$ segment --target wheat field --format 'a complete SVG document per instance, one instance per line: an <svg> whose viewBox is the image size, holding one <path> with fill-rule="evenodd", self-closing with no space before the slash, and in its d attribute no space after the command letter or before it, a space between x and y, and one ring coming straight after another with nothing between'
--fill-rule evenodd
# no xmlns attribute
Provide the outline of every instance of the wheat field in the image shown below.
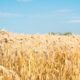
<svg viewBox="0 0 80 80"><path fill-rule="evenodd" d="M80 80L80 36L78 35L71 35L67 36L61 35L63 36L58 35L38 34L21 34L13 33L5 31L0 31L0 80Z"/></svg>

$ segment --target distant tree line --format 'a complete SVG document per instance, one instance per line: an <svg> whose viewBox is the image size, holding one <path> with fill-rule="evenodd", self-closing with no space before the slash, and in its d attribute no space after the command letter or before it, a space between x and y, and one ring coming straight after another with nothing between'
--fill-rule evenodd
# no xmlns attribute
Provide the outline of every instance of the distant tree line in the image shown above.
<svg viewBox="0 0 80 80"><path fill-rule="evenodd" d="M59 33L50 32L47 34L52 35L73 35L73 33L69 32L62 33L58 32Z"/></svg>

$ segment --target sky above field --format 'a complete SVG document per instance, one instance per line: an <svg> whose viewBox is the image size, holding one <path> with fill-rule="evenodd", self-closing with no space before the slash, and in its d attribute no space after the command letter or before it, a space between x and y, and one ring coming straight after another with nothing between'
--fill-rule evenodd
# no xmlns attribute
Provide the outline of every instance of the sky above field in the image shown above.
<svg viewBox="0 0 80 80"><path fill-rule="evenodd" d="M0 0L0 28L5 29L9 31L21 33L40 33L57 32L67 32L80 33L80 0Z"/></svg>

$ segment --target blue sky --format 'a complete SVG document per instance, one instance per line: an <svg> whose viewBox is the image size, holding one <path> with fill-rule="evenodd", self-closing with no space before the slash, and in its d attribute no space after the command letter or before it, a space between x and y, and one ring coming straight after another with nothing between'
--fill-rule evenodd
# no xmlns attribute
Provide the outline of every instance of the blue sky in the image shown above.
<svg viewBox="0 0 80 80"><path fill-rule="evenodd" d="M0 28L5 29L9 31L21 33L32 33L30 34L36 33L40 33L57 32L68 32L79 33L80 35L80 0L0 0Z"/></svg>

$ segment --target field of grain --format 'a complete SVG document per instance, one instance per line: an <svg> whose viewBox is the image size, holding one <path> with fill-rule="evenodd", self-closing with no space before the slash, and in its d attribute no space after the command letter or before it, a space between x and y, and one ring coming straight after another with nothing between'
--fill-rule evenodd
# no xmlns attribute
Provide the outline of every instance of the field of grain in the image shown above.
<svg viewBox="0 0 80 80"><path fill-rule="evenodd" d="M35 34L32 35L28 34L21 34L13 33L5 31L0 31L0 80L80 80L80 36L78 35L71 35L67 36L61 35L63 36L57 35L53 35L43 34L45 35Z"/></svg>

